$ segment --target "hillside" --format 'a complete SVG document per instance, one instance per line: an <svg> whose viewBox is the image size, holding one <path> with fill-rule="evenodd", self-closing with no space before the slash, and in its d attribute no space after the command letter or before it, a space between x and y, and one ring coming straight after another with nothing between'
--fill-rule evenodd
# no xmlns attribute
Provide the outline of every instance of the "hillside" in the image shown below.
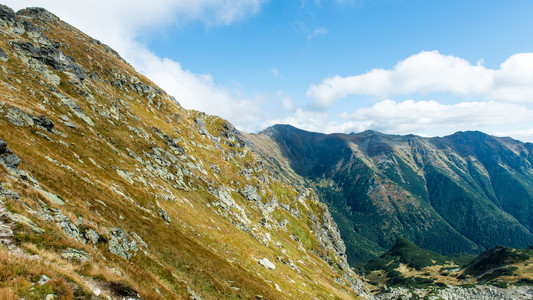
<svg viewBox="0 0 533 300"><path fill-rule="evenodd" d="M530 299L533 292L533 270L531 266L533 262L532 251L528 249L515 249L499 246L486 250L478 256L447 257L419 247L405 238L399 238L391 249L379 257L358 265L357 268L365 277L372 290L377 293L376 298L381 299L396 299L400 297L410 298L451 299Z"/></svg>
<svg viewBox="0 0 533 300"><path fill-rule="evenodd" d="M498 138L479 132L459 132L448 137L425 138L413 135L399 136L370 131L354 134L323 134L304 131L288 125L276 125L256 134L246 135L248 142L275 173L284 173L286 182L299 182L313 186L328 205L346 243L348 260L353 264L381 255L392 247L398 237L404 236L424 248L446 255L458 253L479 253L485 249L500 245L517 248L524 248L533 243L533 144L520 142L509 138Z"/></svg>
<svg viewBox="0 0 533 300"><path fill-rule="evenodd" d="M136 71L112 49L65 23L44 9L32 8L15 12L1 4L0 12L0 215L0 298L53 299L120 299L127 297L149 299L287 299L350 299L367 296L363 283L347 264L344 244L326 206L320 202L312 190L279 182L266 170L264 162L249 150L240 135L231 124L217 117L185 109L173 98Z"/></svg>

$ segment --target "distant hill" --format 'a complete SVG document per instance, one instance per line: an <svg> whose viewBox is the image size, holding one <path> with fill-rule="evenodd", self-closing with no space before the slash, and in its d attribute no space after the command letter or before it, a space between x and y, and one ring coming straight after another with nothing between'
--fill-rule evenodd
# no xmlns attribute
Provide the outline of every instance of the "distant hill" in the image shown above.
<svg viewBox="0 0 533 300"><path fill-rule="evenodd" d="M477 257L472 255L457 257L447 257L419 247L405 238L399 238L391 249L379 257L357 265L356 269L365 275L367 282L377 290L381 290L384 286L397 287L426 288L452 286L462 286L476 284L489 284L497 286L507 286L511 284L533 284L533 250L525 249L516 249L499 246L486 250Z"/></svg>
<svg viewBox="0 0 533 300"><path fill-rule="evenodd" d="M373 131L367 131L355 134L323 134L304 131L288 125L276 125L256 134L247 135L246 139L253 149L264 158L272 172L289 182L298 181L313 186L328 205L347 247L348 260L353 264L381 255L393 246L398 237L404 236L424 248L446 255L457 253L479 253L485 249L500 245L517 248L523 248L533 243L533 145L508 138L495 137L477 131L459 132L446 137L426 138L413 135L388 135Z"/></svg>

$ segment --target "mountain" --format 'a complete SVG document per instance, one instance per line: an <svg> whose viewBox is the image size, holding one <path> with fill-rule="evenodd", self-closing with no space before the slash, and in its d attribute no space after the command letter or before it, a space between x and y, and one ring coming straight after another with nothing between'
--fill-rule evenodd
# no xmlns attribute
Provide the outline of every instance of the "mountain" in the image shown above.
<svg viewBox="0 0 533 300"><path fill-rule="evenodd" d="M182 108L177 101L135 70L111 48L90 37L41 8L29 8L16 12L0 4L0 242L0 298L5 299L140 299L287 299L324 299L329 298L350 299L368 296L362 281L348 266L344 244L328 209L313 191L301 185L288 185L277 180L265 169L266 164L246 146L240 133L225 119Z"/></svg>
<svg viewBox="0 0 533 300"><path fill-rule="evenodd" d="M509 138L499 138L479 132L459 132L445 137L425 138L413 135L388 135L373 131L367 131L355 134L324 134L308 132L288 125L276 125L256 134L245 135L248 143L267 163L274 174L280 173L286 182L299 182L313 187L328 206L339 228L347 249L348 261L353 264L379 256L392 247L398 237L404 236L423 248L447 255L457 253L478 253L485 249L500 245L523 249L533 242L533 144L520 142Z"/></svg>

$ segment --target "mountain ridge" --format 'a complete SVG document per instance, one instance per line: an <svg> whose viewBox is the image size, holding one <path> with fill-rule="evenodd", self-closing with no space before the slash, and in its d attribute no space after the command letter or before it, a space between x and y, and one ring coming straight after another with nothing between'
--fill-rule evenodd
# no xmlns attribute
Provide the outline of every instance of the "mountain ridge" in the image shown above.
<svg viewBox="0 0 533 300"><path fill-rule="evenodd" d="M445 254L468 252L478 253L482 250L500 244L522 248L532 240L531 228L533 193L532 145L509 138L494 137L478 131L457 132L448 136L427 138L414 135L389 135L373 131L351 134L332 134L312 133L285 125L276 125L256 134L247 135L258 153L277 162L270 165L273 170L281 164L289 167L300 180L314 186L330 208L340 228L347 247L351 263L371 258L391 247L398 236L405 235L425 248ZM277 147L282 155L274 157L260 143L270 144L269 148ZM440 245L442 240L447 240L448 244ZM261 135L267 139L258 139Z"/></svg>
<svg viewBox="0 0 533 300"><path fill-rule="evenodd" d="M266 299L299 298L310 299L335 297L343 299L370 297L361 279L348 266L344 252L345 246L327 208L310 189L300 186L289 186L275 179L263 166L263 162L245 146L240 135L230 123L218 117L185 109L173 98L129 65L112 49L78 30L44 9L28 8L16 12L0 4L0 195L0 265L0 298L28 298L121 299L125 297L149 299L216 299L223 298Z"/></svg>

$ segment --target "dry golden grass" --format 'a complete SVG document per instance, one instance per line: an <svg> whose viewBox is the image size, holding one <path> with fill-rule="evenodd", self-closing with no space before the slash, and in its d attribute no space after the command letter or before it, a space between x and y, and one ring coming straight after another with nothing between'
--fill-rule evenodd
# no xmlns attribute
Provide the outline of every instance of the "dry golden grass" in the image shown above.
<svg viewBox="0 0 533 300"><path fill-rule="evenodd" d="M27 213L21 202L10 202L10 209L34 220L46 233L39 236L25 229L18 232L17 237L23 248L41 258L38 262L28 262L28 268L37 275L40 264L53 278L58 291L67 284L61 280L72 281L88 289L82 277L88 277L102 284L109 282L121 282L136 289L145 299L172 299L188 297L187 287L191 288L204 299L235 298L253 299L257 294L272 299L297 298L306 299L353 298L355 294L332 280L338 276L327 263L309 250L324 254L310 230L307 208L297 204L301 216L297 219L281 208L275 211L276 218L289 220L288 230L275 229L271 233L273 238L283 244L286 254L272 243L268 246L263 245L249 234L238 229L228 219L217 214L210 205L217 199L207 191L210 186L218 187L223 184L236 190L247 182L240 170L257 164L257 158L247 150L216 143L197 132L194 121L199 112L187 112L164 95L157 95L152 101L132 91L124 91L110 84L114 70L135 75L142 83L154 86L150 81L96 44L87 44L88 37L80 32L71 30L59 23L50 23L47 35L67 46L61 49L85 69L96 73L99 79L87 84L96 104L91 104L78 93L79 87L69 82L69 78L60 72L56 72L63 80L57 91L75 100L96 125L92 128L79 119L40 83L40 76L30 69L22 67L15 57L4 64L10 73L0 73L0 79L18 87L15 92L0 84L0 94L12 95L13 99L5 97L6 104L48 116L59 130L67 134L66 138L29 127L16 127L0 116L0 135L22 160L21 167L37 179L41 187L60 196L66 203L60 206L51 204L37 192L19 181L8 179L8 187L20 193L22 202L38 212L42 207L41 202L61 210L74 223L78 217L94 222L106 239L104 228L119 227L129 232L136 232L148 245L148 255L140 251L128 262L110 253L105 242L94 247L70 239L55 224L40 220ZM191 192L174 189L169 182L157 176L151 177L141 171L143 167L128 154L127 147L146 160L143 152L150 153L153 147L168 149L165 140L155 134L152 126L171 137L181 139L188 153L203 163L208 175L195 171L185 180L191 182ZM295 189L279 182L262 185L266 191L263 202L275 196L281 203L293 202L297 194ZM88 251L95 258L91 263L80 264L64 260L59 255L67 246ZM238 205L246 208L247 215L256 227L264 231L258 221L263 217L261 211L234 191L233 196ZM119 98L128 105L121 104L121 120L109 122L95 111L119 102ZM281 255L304 260L306 265L299 265L303 274L298 274L275 259ZM215 136L219 135L225 120L210 116L204 116L207 129ZM125 170L143 177L150 184L146 186L136 181L131 184L118 175L115 169ZM153 197L163 189L169 189L177 199L175 203ZM122 122L140 128L151 136L149 142L137 136ZM256 259L268 257L277 267L274 272L259 266ZM59 119L59 115L69 115L79 128L69 129ZM168 213L173 221L168 225L157 215L159 205ZM320 218L323 214L323 208L307 200L307 206ZM230 151L244 155L234 161L224 159ZM215 177L209 167L211 161L220 167L221 173ZM299 250L300 244L290 237L294 232L308 250ZM133 202L110 190L115 185ZM38 132L48 134L52 142L39 137ZM23 289L29 280L20 280L17 286ZM8 44L0 40L1 49L11 49ZM49 99L42 108L43 96ZM251 184L261 185L254 177ZM30 20L37 25L43 26L40 21ZM281 292L277 290L274 282L279 285ZM91 160L103 167L96 167ZM67 289L64 297L70 297Z"/></svg>

